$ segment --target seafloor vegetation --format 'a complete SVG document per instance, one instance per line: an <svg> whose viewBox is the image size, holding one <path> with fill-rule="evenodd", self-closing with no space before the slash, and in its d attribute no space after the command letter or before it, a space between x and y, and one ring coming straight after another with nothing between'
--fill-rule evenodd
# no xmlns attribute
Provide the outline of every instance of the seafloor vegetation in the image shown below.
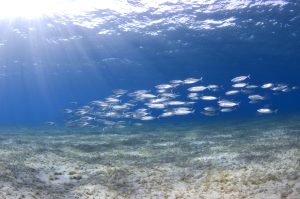
<svg viewBox="0 0 300 199"><path fill-rule="evenodd" d="M101 132L94 129L89 130L56 128L25 129L1 129L0 138L0 199L33 198L140 198L213 198L262 198L266 199L285 198L300 198L300 118L294 118L239 122L219 122L208 124L190 123L174 125L153 125Z"/></svg>

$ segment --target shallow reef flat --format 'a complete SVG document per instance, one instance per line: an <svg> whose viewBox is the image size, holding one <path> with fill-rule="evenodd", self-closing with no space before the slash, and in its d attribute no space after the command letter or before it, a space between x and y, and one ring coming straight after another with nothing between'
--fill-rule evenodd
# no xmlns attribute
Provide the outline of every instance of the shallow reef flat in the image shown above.
<svg viewBox="0 0 300 199"><path fill-rule="evenodd" d="M234 199L249 198L277 199L281 198L294 199L300 199L300 117L290 117L285 119L275 118L262 120L217 122L201 124L201 122L153 125L120 129L113 129L104 132L96 129L68 129L56 127L50 128L19 128L1 129L0 138L0 199L33 198L57 199L84 198L90 199L111 198L191 198Z"/></svg>

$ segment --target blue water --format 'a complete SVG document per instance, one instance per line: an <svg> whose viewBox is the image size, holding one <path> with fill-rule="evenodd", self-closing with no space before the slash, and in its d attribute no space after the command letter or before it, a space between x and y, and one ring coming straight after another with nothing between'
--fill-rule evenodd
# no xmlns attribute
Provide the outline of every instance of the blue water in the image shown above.
<svg viewBox="0 0 300 199"><path fill-rule="evenodd" d="M218 84L230 89L232 78L241 75L251 75L251 83L258 85L270 82L275 83L286 83L292 86L300 86L300 56L300 31L300 3L296 1L266 1L265 5L261 1L244 2L245 7L234 4L229 8L229 3L225 1L216 1L207 6L195 3L193 7L189 1L176 3L166 2L146 9L147 3L138 3L138 1L129 1L131 6L146 8L143 12L131 12L124 14L113 9L101 9L72 16L42 16L32 19L22 17L0 18L0 126L11 126L41 125L50 120L62 126L68 117L62 111L66 108L72 108L70 102L75 101L84 106L94 100L101 100L111 95L113 89L125 89L131 91L142 89L153 89L157 84L167 83L171 80L203 77L203 84ZM272 98L265 104L277 110L279 115L298 114L300 109L300 89L278 95L269 94ZM239 111L215 116L221 119L231 117L261 117L256 114L257 105L253 106L248 104L247 95L235 99L241 103ZM205 116L198 113L191 116L168 118L176 120L186 119L207 120ZM88 22L95 22L98 17L104 21L88 26ZM177 92L181 95L186 94L186 87ZM162 5L169 9L163 12L158 10ZM204 102L198 101L199 108L205 106ZM171 7L176 5L183 10ZM210 9L209 13L204 11Z"/></svg>

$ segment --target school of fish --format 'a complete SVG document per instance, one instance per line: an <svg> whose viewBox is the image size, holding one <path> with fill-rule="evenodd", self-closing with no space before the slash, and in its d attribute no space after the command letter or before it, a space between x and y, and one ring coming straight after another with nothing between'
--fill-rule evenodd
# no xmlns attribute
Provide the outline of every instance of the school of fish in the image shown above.
<svg viewBox="0 0 300 199"><path fill-rule="evenodd" d="M101 100L94 100L83 106L79 106L79 102L70 102L71 108L64 109L64 113L67 114L67 120L64 124L69 127L101 127L105 128L114 127L122 128L130 125L141 126L143 122L165 118L183 116L200 113L205 116L215 116L219 114L225 114L235 111L242 105L237 96L245 94L249 104L258 104L261 106L256 111L257 114L272 114L277 112L278 110L271 107L266 103L272 95L289 92L298 89L298 87L282 83L279 84L267 82L261 85L250 84L250 75L246 76L239 76L231 79L231 88L226 89L222 86L214 84L203 84L203 78L188 78L184 80L173 80L167 83L157 85L151 90L140 90L130 91L121 89L113 90L113 94Z"/></svg>

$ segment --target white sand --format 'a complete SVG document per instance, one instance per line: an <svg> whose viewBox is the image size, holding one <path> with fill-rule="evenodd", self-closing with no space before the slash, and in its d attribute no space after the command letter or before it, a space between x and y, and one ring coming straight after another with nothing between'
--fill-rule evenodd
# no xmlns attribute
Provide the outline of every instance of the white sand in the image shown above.
<svg viewBox="0 0 300 199"><path fill-rule="evenodd" d="M103 134L76 133L72 134L61 134L56 128L55 133L49 133L31 134L20 132L4 130L0 134L0 199L33 198L89 198L182 198L201 198L232 199L249 198L275 199L279 198L296 199L300 198L300 129L291 122L287 124L267 125L261 124L214 128L207 127L203 130L201 126L188 126L185 133L182 126L178 132L174 127L173 132L164 130L152 132L139 133ZM252 130L246 127L252 125Z"/></svg>

